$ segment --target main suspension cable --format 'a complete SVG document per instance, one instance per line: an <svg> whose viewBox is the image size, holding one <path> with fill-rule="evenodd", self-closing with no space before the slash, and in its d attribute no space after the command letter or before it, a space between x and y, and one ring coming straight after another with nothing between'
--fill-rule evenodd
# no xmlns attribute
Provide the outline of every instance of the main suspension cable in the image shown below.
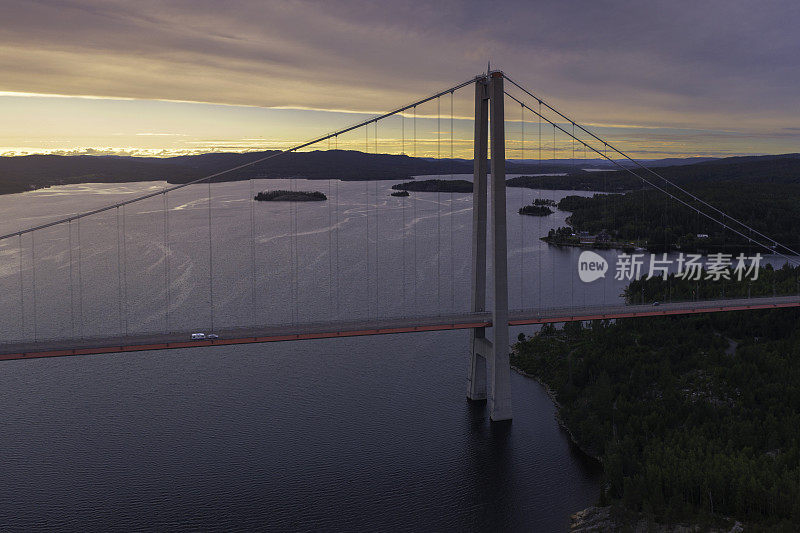
<svg viewBox="0 0 800 533"><path fill-rule="evenodd" d="M779 255L794 264L800 264L800 258L795 258L774 250L770 246L757 241L737 230L726 225L712 216L700 210L689 203L643 177L628 167L621 164L610 156L606 156L598 149L584 142L579 140L589 149L604 157L614 165L636 177L646 184L663 193L668 195L678 202L714 222L726 228L749 241L755 242L758 245L774 254ZM542 119L551 124L554 128L554 136L556 127L560 131L569 136L569 132L544 116L540 115ZM538 114L537 112L512 95L506 92L508 96L517 102L525 106L528 110ZM781 246L791 252L792 250L782 244ZM776 243L774 239L763 237L770 241ZM745 226L755 233L759 233L748 226Z"/></svg>
<svg viewBox="0 0 800 533"><path fill-rule="evenodd" d="M603 143L632 163L662 180L666 185L670 185L721 215L726 217L759 236L775 243L780 244L746 224L735 218L728 215L719 209L698 197L682 187L676 184L654 170L644 165L631 157L614 146L608 143L593 133L545 102L540 98L517 83L509 77L504 75L507 80L519 89L545 106L599 142ZM800 256L800 253L782 244L780 245L795 256ZM616 163L620 168L628 168ZM596 148L588 147L596 151ZM678 198L673 196L676 200L680 201ZM639 175L636 176L644 181ZM733 228L728 228L734 231Z"/></svg>
<svg viewBox="0 0 800 533"><path fill-rule="evenodd" d="M150 193L96 209L43 224L6 234L0 236L0 240L46 228L113 209L125 205L141 201L161 194L165 194L182 188L200 183L261 163L286 154L294 152L315 144L357 129L373 122L387 118L435 99L452 91L456 91L486 77L482 75L477 76L432 95L388 112L359 122L343 129L323 135L281 151L276 151L262 157L184 183L175 185L157 192Z"/></svg>

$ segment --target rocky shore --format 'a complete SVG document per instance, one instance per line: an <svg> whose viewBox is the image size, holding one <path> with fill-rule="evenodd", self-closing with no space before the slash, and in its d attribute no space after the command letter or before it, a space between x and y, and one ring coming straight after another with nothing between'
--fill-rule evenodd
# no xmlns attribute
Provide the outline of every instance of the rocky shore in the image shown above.
<svg viewBox="0 0 800 533"><path fill-rule="evenodd" d="M746 530L740 522L730 520L730 526L722 528L718 527L712 528L705 526L689 524L673 524L669 525L653 522L637 513L633 513L619 509L615 514L610 506L603 507L593 506L577 512L570 517L570 533L604 533L608 532L653 533L697 533L701 532L716 533L740 533ZM558 401L554 390L537 376L528 373L512 365L512 370L528 378L536 380L544 389L546 393L556 407L555 417L559 425L567 434L575 446L584 454L602 464L602 459L596 451L590 450L580 443L561 417L562 406Z"/></svg>
<svg viewBox="0 0 800 533"><path fill-rule="evenodd" d="M538 382L545 390L548 396L556 407L556 411L555 418L560 426L567 434L574 445L584 454L602 464L602 460L600 456L597 452L586 447L577 440L573 433L563 420L561 416L562 405L557 400L555 391L546 383L536 376L528 373L512 365L511 369L522 375Z"/></svg>
<svg viewBox="0 0 800 533"><path fill-rule="evenodd" d="M669 525L652 522L641 516L629 517L618 517L609 505L608 507L591 507L578 512L571 516L570 533L628 532L636 533L740 533L744 531L743 525L737 521L726 527L710 527L688 524L673 524Z"/></svg>

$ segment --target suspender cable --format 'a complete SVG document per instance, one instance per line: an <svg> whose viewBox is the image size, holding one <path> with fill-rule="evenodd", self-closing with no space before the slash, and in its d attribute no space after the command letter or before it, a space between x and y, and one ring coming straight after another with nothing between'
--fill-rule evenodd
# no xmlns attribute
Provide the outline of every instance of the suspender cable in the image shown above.
<svg viewBox="0 0 800 533"><path fill-rule="evenodd" d="M23 271L23 250L22 233L18 237L19 254L18 252L19 262L19 296L20 318L21 326L20 330L22 339L24 339L26 333L24 292Z"/></svg>
<svg viewBox="0 0 800 533"><path fill-rule="evenodd" d="M123 314L123 303L122 272L121 232L120 217L120 208L116 207L116 225L117 247L117 258L118 280L118 317L120 333L124 335L125 329Z"/></svg>
<svg viewBox="0 0 800 533"><path fill-rule="evenodd" d="M35 232L31 232L31 238L32 278L32 288L33 310L33 319L34 341L35 343L38 339L37 324L37 309L36 286L36 271L35 248Z"/></svg>
<svg viewBox="0 0 800 533"><path fill-rule="evenodd" d="M406 216L406 201L404 195L401 199L403 223L402 254L402 259L403 273L402 278L403 300L403 315L404 317L407 313L408 308L406 278L407 272L406 268L407 242L408 230ZM404 114L399 114L401 121L401 154L405 155L405 124Z"/></svg>
<svg viewBox="0 0 800 533"><path fill-rule="evenodd" d="M258 315L256 283L256 270L255 247L255 200L254 179L251 177L249 182L250 225L250 241L251 263L251 272L252 276L251 283L251 312L254 325L259 323Z"/></svg>
<svg viewBox="0 0 800 533"><path fill-rule="evenodd" d="M332 234L333 230L333 215L332 192L332 185L330 173L328 179L328 213L329 217L328 224L328 256L329 276L328 280L329 298L329 315L333 316L334 302L333 297L334 293L333 288L333 238ZM327 155L330 156L330 139L328 139L327 148Z"/></svg>
<svg viewBox="0 0 800 533"><path fill-rule="evenodd" d="M299 270L298 266L299 262L298 217L298 207L294 202L290 202L290 215L291 231L292 253L292 266L293 272L292 295L294 305L293 316L293 323L296 324L299 322L300 314L299 303ZM296 178L291 178L291 191L297 191Z"/></svg>
<svg viewBox="0 0 800 533"><path fill-rule="evenodd" d="M417 214L417 206L418 198L415 194L413 204L413 213L414 217L413 224L413 273L414 303L414 310L417 309L418 302L417 279L417 225L418 221ZM414 105L413 112L413 155L416 160L417 154L417 109Z"/></svg>
<svg viewBox="0 0 800 533"><path fill-rule="evenodd" d="M380 276L379 259L379 245L380 239L379 222L380 212L378 204L378 180L374 180L374 185L375 193L374 197L375 201L374 211L375 223L375 306L375 317L377 318L379 314L379 289L380 285L379 280ZM378 153L378 122L376 119L375 124L374 138L375 152L376 157Z"/></svg>
<svg viewBox="0 0 800 533"><path fill-rule="evenodd" d="M572 151L572 155L570 164L570 168L574 170L575 160L575 152L574 129L574 123L572 123L572 131L573 133L571 141ZM574 295L574 280L575 276L570 274L571 301L572 308L575 306Z"/></svg>
<svg viewBox="0 0 800 533"><path fill-rule="evenodd" d="M525 215L519 215L520 225L520 237L521 241L520 260L520 270L519 274L520 286L520 298L521 302L520 307L522 308L526 307L524 276L523 274L524 270L525 236ZM524 107L520 107L521 112L520 125L521 125L520 134L520 159L524 165ZM525 196L525 187L520 188L521 195L521 204L523 208L527 204Z"/></svg>
<svg viewBox="0 0 800 533"><path fill-rule="evenodd" d="M538 245L538 299L539 307L542 308L542 296L543 292L542 283L542 241L542 217L538 217L538 223L537 235ZM537 197L541 198L545 197L542 193L543 180L542 171L542 127L541 118L538 118L538 168L540 189L537 192Z"/></svg>
<svg viewBox="0 0 800 533"><path fill-rule="evenodd" d="M72 337L75 337L75 320L73 274L72 234L71 221L67 223L69 255L69 275L70 297L70 311L71 333Z"/></svg>
<svg viewBox="0 0 800 533"><path fill-rule="evenodd" d="M583 155L579 172L583 172L583 168L588 166L587 154L586 149L584 144L583 149ZM604 193L604 209L606 212L603 217L607 220L607 190L605 195ZM586 299L587 289L584 284L583 289L584 302L583 303L584 307L586 307L587 303ZM603 290L605 294L605 283L603 283ZM604 185L604 192L606 188ZM602 280L605 282L605 279Z"/></svg>
<svg viewBox="0 0 800 533"><path fill-rule="evenodd" d="M455 289L454 262L455 258L453 233L454 215L453 204L455 192L450 194L449 208L450 228L449 242L450 258L450 280L451 306L451 313L455 311ZM454 151L454 120L453 99L454 95L452 91L450 94L450 179L454 180L454 169L453 165Z"/></svg>
<svg viewBox="0 0 800 533"><path fill-rule="evenodd" d="M609 199L610 192L607 185L607 172L603 172L603 177L604 183L603 187L605 192L605 211L606 209L605 217L607 221L610 218L609 215L608 199ZM606 296L608 279L604 277L602 282L603 298L603 302L605 306L607 297ZM586 157L586 146L584 143L584 157L585 163L588 163L588 159ZM612 222L611 227L616 229L616 225L612 218ZM613 230L609 228L608 230L609 236L609 240L611 237L611 233ZM612 199L612 210L613 208L613 197Z"/></svg>
<svg viewBox="0 0 800 533"><path fill-rule="evenodd" d="M336 279L336 295L337 319L341 318L341 313L340 309L341 305L340 288L339 256L340 252L339 243L339 212L340 208L339 195L339 185L340 179L336 178L336 185L336 270L337 274ZM334 138L335 147L338 156L338 136Z"/></svg>
<svg viewBox="0 0 800 533"><path fill-rule="evenodd" d="M442 216L441 183L437 189L437 279L437 313L441 314L443 307L441 300L441 261L443 249L442 248L442 239L441 220ZM441 99L437 97L437 163L441 166L442 161L441 148L442 133L441 122ZM437 170L441 176L442 169Z"/></svg>
<svg viewBox="0 0 800 533"><path fill-rule="evenodd" d="M207 200L208 212L208 237L209 259L209 291L210 313L211 332L215 330L213 278L213 271L212 220L211 205L212 199L211 180L208 180L208 196Z"/></svg>
<svg viewBox="0 0 800 533"><path fill-rule="evenodd" d="M552 290L552 305L555 305L556 301L556 287L555 270L556 272L555 263L555 254L550 253L552 266L551 264ZM552 163L553 167L555 165L556 157L556 129L553 123L553 140L552 151L553 149ZM552 198L555 203L556 193L554 189L552 192Z"/></svg>
<svg viewBox="0 0 800 533"><path fill-rule="evenodd" d="M370 242L370 226L369 222L370 210L369 187L369 180L365 180L364 184L365 186L364 192L365 196L365 221L366 225L365 248L365 269L366 273L365 280L367 285L365 294L367 299L366 306L367 312L367 316L371 316L371 293L372 283L371 279ZM366 160L369 152L369 141L368 136L369 130L368 126L365 126L365 149L364 151Z"/></svg>
<svg viewBox="0 0 800 533"><path fill-rule="evenodd" d="M664 215L663 219L664 231L664 253L667 253L669 250L668 234L667 229L668 207L669 203L669 197L665 195L664 200ZM664 300L669 302L670 298L670 292L669 288L670 284L670 279L667 275L667 282L665 287L665 291Z"/></svg>
<svg viewBox="0 0 800 533"><path fill-rule="evenodd" d="M84 325L83 294L82 271L82 249L80 228L81 226L81 221L79 218L76 223L77 236L78 262L78 270L79 292L79 323L81 339L84 335Z"/></svg>
<svg viewBox="0 0 800 533"><path fill-rule="evenodd" d="M124 330L125 336L128 336L129 327L128 318L129 311L128 296L127 265L127 242L126 219L126 208L124 204L122 207L122 229L123 233L122 237L123 259L123 285L124 307Z"/></svg>
<svg viewBox="0 0 800 533"><path fill-rule="evenodd" d="M291 323L295 324L295 278L294 255L294 233L293 202L287 202L287 220L289 224L288 233L290 272L289 271L290 279L289 288L290 295L289 299L290 305L290 315ZM288 188L293 191L294 178L290 178L288 181Z"/></svg>
<svg viewBox="0 0 800 533"><path fill-rule="evenodd" d="M169 280L170 276L169 269L169 239L168 202L167 194L166 191L163 195L163 212L164 234L164 254L163 252L164 268L165 306L164 321L165 319L165 331L170 332L170 327L169 313L170 311L170 285Z"/></svg>

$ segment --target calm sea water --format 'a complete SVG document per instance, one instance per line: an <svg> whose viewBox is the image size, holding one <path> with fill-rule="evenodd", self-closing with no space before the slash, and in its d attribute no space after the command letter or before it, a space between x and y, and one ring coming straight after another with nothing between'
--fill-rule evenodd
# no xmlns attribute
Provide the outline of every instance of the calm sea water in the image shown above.
<svg viewBox="0 0 800 533"><path fill-rule="evenodd" d="M596 502L600 472L574 450L554 419L554 407L536 381L512 375L514 422L506 431L491 428L485 406L465 401L466 331L418 334L10 362L0 365L0 396L2 400L0 526L3 530L58 529L260 529L280 531L425 530L494 530L557 531L567 528L569 514ZM256 181L214 184L211 190L211 250L208 243L208 186L188 187L168 195L166 220L163 196L22 239L0 243L0 338L7 340L182 329L206 331L223 326L406 315L468 309L471 196L413 192L409 199L388 197L392 182ZM538 195L534 190L508 190L511 303L515 308L619 301L620 285L612 280L585 285L576 276L577 249L551 249L537 239L564 222L565 212L541 219L516 215L517 209ZM0 197L0 231L14 230L165 186L154 183L67 186ZM250 191L281 187L326 192L329 202L302 204L252 203ZM568 193L547 191L540 196L557 199Z"/></svg>

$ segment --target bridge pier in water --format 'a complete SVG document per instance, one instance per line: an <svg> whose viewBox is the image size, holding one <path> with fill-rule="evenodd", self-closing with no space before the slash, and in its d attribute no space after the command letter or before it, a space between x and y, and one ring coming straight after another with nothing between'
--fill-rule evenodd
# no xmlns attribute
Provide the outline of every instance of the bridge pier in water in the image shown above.
<svg viewBox="0 0 800 533"><path fill-rule="evenodd" d="M489 126L488 121L491 109L491 126L492 248L493 283L492 288L493 302L492 306L493 342L488 341L485 336L485 328L473 328L470 335L470 356L467 381L467 396L469 400L487 400L492 422L511 421L510 363L509 358L506 204L503 73L491 72L488 78L477 80L475 86L474 184L473 189L472 280L472 294L471 311L476 312L485 311L486 299L487 205L487 155ZM490 387L487 395L487 380Z"/></svg>

